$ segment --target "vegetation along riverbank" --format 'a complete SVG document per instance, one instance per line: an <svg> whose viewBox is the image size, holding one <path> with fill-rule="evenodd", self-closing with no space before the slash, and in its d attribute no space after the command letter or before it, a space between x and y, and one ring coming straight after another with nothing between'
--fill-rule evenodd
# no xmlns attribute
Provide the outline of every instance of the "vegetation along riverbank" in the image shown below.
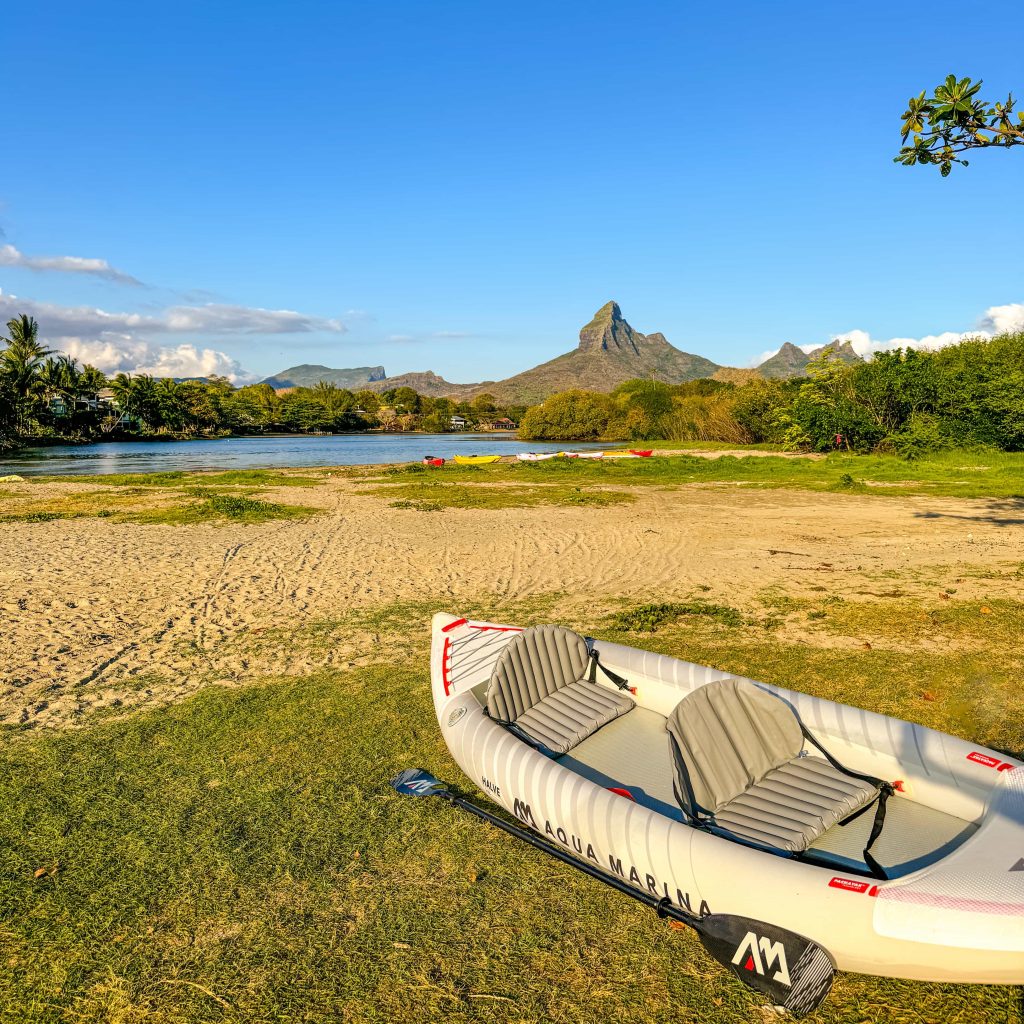
<svg viewBox="0 0 1024 1024"><path fill-rule="evenodd" d="M201 437L279 433L325 433L375 430L436 432L518 428L523 440L724 442L734 445L769 444L796 451L887 452L910 460L931 452L961 447L1024 450L1024 332L963 341L935 352L899 349L877 353L869 360L847 361L829 347L790 377L765 376L750 370L735 380L700 378L672 384L656 379L626 380L608 393L575 389L560 391L531 406L500 404L486 390L464 398L424 395L407 386L381 390L349 390L323 380L311 387L276 389L267 383L235 387L225 378L181 380L120 373L109 380L97 369L51 353L38 340L38 325L29 316L10 320L5 347L0 352L0 448L50 442Z"/></svg>

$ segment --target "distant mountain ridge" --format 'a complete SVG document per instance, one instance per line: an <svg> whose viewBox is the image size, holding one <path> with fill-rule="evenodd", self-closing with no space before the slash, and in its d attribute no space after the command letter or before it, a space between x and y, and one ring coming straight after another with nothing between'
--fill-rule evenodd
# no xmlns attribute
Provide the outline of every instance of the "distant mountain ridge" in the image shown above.
<svg viewBox="0 0 1024 1024"><path fill-rule="evenodd" d="M756 369L761 375L768 378L787 378L803 375L810 362L826 357L850 364L864 362L856 352L849 341L842 342L834 341L808 353L789 342L784 343L776 354L763 362Z"/></svg>
<svg viewBox="0 0 1024 1024"><path fill-rule="evenodd" d="M850 363L862 361L849 342L833 342L808 353L788 342L755 369L740 369L721 366L706 358L677 349L659 332L645 335L635 330L624 318L617 303L612 300L601 307L579 333L578 347L553 359L501 381L461 384L448 381L430 370L387 377L383 366L342 369L306 364L283 370L263 381L278 389L300 386L313 387L321 380L355 391L364 389L380 392L405 386L429 397L449 397L464 400L486 392L503 404L535 404L558 392L573 388L607 392L629 379L650 378L673 384L703 378L740 382L754 377L785 378L801 375L811 361L825 355Z"/></svg>
<svg viewBox="0 0 1024 1024"><path fill-rule="evenodd" d="M272 385L275 390L296 387L312 387L321 381L335 384L339 387L354 390L359 390L374 382L384 380L386 376L384 366L362 367L346 369L338 369L316 364L301 364L282 371L260 382Z"/></svg>

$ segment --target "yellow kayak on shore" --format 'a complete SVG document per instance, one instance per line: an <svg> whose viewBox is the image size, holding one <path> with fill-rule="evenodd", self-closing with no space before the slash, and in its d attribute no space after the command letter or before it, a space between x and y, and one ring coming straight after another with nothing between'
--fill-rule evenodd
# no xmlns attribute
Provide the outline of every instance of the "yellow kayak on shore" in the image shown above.
<svg viewBox="0 0 1024 1024"><path fill-rule="evenodd" d="M454 463L462 465L478 465L495 463L500 460L501 455L454 455Z"/></svg>

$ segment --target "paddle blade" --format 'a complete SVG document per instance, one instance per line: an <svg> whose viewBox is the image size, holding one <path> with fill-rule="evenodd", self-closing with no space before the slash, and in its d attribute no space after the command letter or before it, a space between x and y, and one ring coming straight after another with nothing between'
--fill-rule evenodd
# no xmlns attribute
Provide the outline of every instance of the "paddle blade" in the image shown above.
<svg viewBox="0 0 1024 1024"><path fill-rule="evenodd" d="M776 1004L799 1016L809 1013L821 1003L831 990L836 966L828 952L807 938L770 924L730 915L708 915L694 924L708 952L747 986L767 996Z"/></svg>
<svg viewBox="0 0 1024 1024"><path fill-rule="evenodd" d="M391 780L391 786L399 793L403 795L424 796L436 795L447 791L445 785L427 771L420 769L405 769Z"/></svg>

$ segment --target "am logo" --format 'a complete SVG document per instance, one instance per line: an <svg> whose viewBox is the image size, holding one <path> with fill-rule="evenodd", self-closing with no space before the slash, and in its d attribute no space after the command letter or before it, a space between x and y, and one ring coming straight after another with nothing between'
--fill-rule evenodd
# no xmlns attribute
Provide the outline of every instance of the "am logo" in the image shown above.
<svg viewBox="0 0 1024 1024"><path fill-rule="evenodd" d="M765 937L759 937L752 931L748 931L736 950L731 962L735 965L742 965L744 970L753 971L762 976L766 975L768 971L777 966L772 980L788 987L791 983L785 949L781 941L772 941Z"/></svg>

